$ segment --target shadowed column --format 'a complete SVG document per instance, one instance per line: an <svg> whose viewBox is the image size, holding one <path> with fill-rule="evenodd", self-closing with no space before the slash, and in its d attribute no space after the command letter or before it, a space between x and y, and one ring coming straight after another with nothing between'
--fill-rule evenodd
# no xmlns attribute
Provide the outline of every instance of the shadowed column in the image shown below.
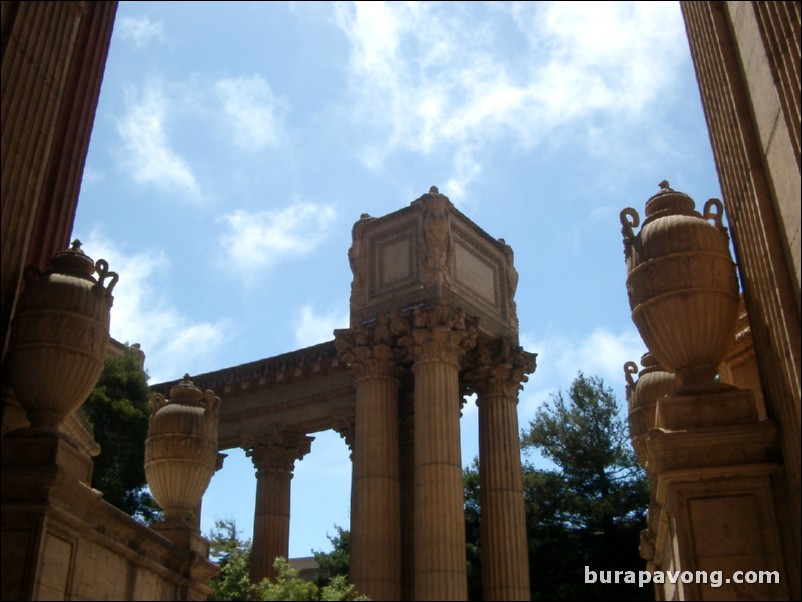
<svg viewBox="0 0 802 602"><path fill-rule="evenodd" d="M468 383L478 395L479 421L481 533L482 561L482 587L484 600L530 600L528 554L517 413L518 392L520 385L535 368L535 356L512 344L507 340L501 339L483 345L477 350L475 370L468 374Z"/></svg>
<svg viewBox="0 0 802 602"><path fill-rule="evenodd" d="M396 350L390 346L392 335L389 328L389 316L382 316L375 324L345 331L337 331L337 346L353 377L356 391L353 469L350 578L359 592L374 600L401 600L400 494L398 420L398 388Z"/></svg>
<svg viewBox="0 0 802 602"><path fill-rule="evenodd" d="M413 369L415 382L414 447L415 579L414 588L416 600L467 600L467 578L464 519L464 500L460 444L459 362L465 351L474 345L476 334L475 327L466 328L464 314L446 304L423 310L416 308L413 320Z"/></svg>
<svg viewBox="0 0 802 602"><path fill-rule="evenodd" d="M257 470L257 484L251 564L251 580L256 583L266 577L275 578L273 563L276 557L281 556L287 558L289 549L290 497L294 463L309 452L313 438L300 432L273 426L245 444L247 455L251 458Z"/></svg>

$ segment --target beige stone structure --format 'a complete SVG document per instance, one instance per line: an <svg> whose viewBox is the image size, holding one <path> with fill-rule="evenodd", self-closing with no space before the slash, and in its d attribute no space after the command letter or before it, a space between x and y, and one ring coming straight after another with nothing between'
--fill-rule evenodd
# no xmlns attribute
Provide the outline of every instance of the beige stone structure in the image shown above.
<svg viewBox="0 0 802 602"><path fill-rule="evenodd" d="M258 480L253 542L252 578L270 576L272 559L288 552L290 483L295 462L311 451L312 433L335 428L352 448L351 579L359 590L376 600L458 600L467 598L467 586L460 435L461 398L470 391L480 395L480 472L482 481L483 545L489 560L483 568L486 600L530 599L517 412L518 391L535 367L535 356L519 348L514 297L517 278L510 248L473 224L434 187L408 207L379 218L364 216L355 224L349 258L353 270L351 328L336 331L334 341L257 362L193 377L199 387L219 391L225 400L220 416L220 449L243 447L254 461Z"/></svg>
<svg viewBox="0 0 802 602"><path fill-rule="evenodd" d="M463 534L456 518L462 489L457 492L459 396L467 387L479 394L483 526L486 599L526 599L527 568L519 522L515 391L534 360L517 347L514 294L517 278L510 249L469 222L434 190L411 206L390 216L358 220L349 256L354 272L351 327L334 341L194 378L197 385L222 396L218 448L245 447L264 476L281 484L265 487L256 508L264 560L285 544L290 475L308 434L331 428L341 433L354 452L354 568L358 586L378 599L457 599L465 596ZM649 525L640 548L652 568L748 570L752 567L780 567L783 582L774 588L659 588L659 599L742 597L800 599L800 587L800 11L798 2L681 2L711 137L742 288L746 322L724 361L721 378L741 388L724 396L724 405L740 412L736 419L713 405L703 422L691 420L706 401L702 392L673 414L667 407L657 430L658 402L643 400L636 417L654 415L655 431L639 434L656 487ZM31 437L8 435L26 422L6 377L10 326L18 307L26 265L46 268L54 253L67 247L117 3L113 2L5 2L0 3L2 44L2 201L0 321L3 347L2 599L203 599L213 567L198 553L120 515L87 486L94 443L72 414L58 426L67 436ZM277 474L263 457L273 445L286 451ZM277 432L302 433L295 448ZM377 529L377 504L387 504Z"/></svg>
<svg viewBox="0 0 802 602"><path fill-rule="evenodd" d="M657 599L798 599L800 595L800 202L800 5L794 2L681 2L722 189L742 290L739 304L734 265L720 255L726 241L714 243L721 221L715 210L700 215L675 191L663 190L648 201L642 230L636 234L637 213L629 209L621 213L629 270L628 285L633 318L654 357L645 356L640 380L629 387L631 433L634 446L654 483L648 530L642 534L641 552L651 570L721 571L721 586L697 582L656 585ZM753 579L736 581L736 571L751 572ZM628 376L638 367L627 365Z"/></svg>

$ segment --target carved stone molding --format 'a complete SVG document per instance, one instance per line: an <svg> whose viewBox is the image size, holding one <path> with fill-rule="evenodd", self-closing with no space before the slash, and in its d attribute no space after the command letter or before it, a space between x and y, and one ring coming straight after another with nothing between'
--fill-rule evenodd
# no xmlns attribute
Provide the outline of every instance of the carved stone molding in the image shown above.
<svg viewBox="0 0 802 602"><path fill-rule="evenodd" d="M467 316L463 310L446 303L426 306L422 305L414 307L410 317L411 323L411 335L400 339L400 343L406 347L410 358L413 362L442 361L459 365L466 352L475 346L478 333L476 318Z"/></svg>
<svg viewBox="0 0 802 602"><path fill-rule="evenodd" d="M398 312L379 316L375 321L352 328L335 330L335 346L343 362L356 381L362 378L380 377L399 378L401 370L400 363L403 359L403 351L398 342L409 333L409 321Z"/></svg>
<svg viewBox="0 0 802 602"><path fill-rule="evenodd" d="M335 430L345 442L351 452L351 457L353 454L353 446L355 435L355 415L353 411L349 412L339 412L333 416L333 430Z"/></svg>
<svg viewBox="0 0 802 602"><path fill-rule="evenodd" d="M251 458L257 470L257 475L263 471L274 471L292 473L295 461L302 459L310 450L314 437L308 436L299 431L276 425L272 425L257 434L244 436L242 446L246 451L246 455Z"/></svg>
<svg viewBox="0 0 802 602"><path fill-rule="evenodd" d="M501 395L515 397L523 384L528 381L528 375L535 371L537 354L524 351L522 347L512 344L508 338L501 338L495 340L482 343L475 348L470 356L471 367L465 372L464 379L469 388L481 397L487 395Z"/></svg>

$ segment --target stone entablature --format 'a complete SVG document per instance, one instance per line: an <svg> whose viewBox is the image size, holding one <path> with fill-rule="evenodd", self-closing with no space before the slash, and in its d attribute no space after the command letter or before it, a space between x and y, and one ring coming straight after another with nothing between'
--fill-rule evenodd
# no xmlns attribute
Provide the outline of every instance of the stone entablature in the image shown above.
<svg viewBox="0 0 802 602"><path fill-rule="evenodd" d="M193 376L193 380L199 388L213 390L222 397L219 427L219 450L242 447L243 438L254 435L273 424L290 425L308 434L334 428L340 432L341 419L352 413L354 390L351 377L339 357L333 341L233 367ZM152 386L154 391L165 393L179 381L172 381Z"/></svg>

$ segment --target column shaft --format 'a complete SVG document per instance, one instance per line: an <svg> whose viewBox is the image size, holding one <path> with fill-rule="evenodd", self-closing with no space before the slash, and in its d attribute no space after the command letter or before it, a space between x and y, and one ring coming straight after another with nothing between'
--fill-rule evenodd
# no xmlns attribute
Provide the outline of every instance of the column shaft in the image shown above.
<svg viewBox="0 0 802 602"><path fill-rule="evenodd" d="M267 577L274 579L276 575L273 566L276 556L288 557L289 537L291 481L293 475L294 463L308 453L314 438L297 431L274 425L267 428L256 436L247 436L245 446L257 469L257 486L250 574L252 582L258 582Z"/></svg>
<svg viewBox="0 0 802 602"><path fill-rule="evenodd" d="M269 469L260 469L257 474L257 486L251 561L251 581L256 583L267 577L274 578L273 562L277 556L288 557L289 543L290 503L292 473L288 471Z"/></svg>
<svg viewBox="0 0 802 602"><path fill-rule="evenodd" d="M523 494L516 396L498 393L481 395L479 400L480 490L481 518L482 571L483 600L530 600L527 537Z"/></svg>
<svg viewBox="0 0 802 602"><path fill-rule="evenodd" d="M464 497L460 447L459 364L454 361L430 357L416 361L413 367L415 382L414 444L415 520L415 600L467 600L467 578L464 515Z"/></svg>
<svg viewBox="0 0 802 602"><path fill-rule="evenodd" d="M353 492L350 577L357 590L374 600L401 600L400 494L398 421L398 380L392 377L370 375L356 379L356 408L353 486Z"/></svg>

